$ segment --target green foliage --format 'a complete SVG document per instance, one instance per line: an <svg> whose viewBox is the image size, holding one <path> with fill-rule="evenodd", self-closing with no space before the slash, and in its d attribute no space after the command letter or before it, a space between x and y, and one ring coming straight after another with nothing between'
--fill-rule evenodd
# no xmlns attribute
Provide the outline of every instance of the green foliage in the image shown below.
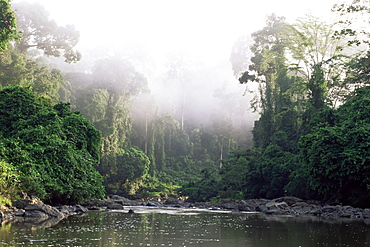
<svg viewBox="0 0 370 247"><path fill-rule="evenodd" d="M0 196L0 206L2 205L6 206L10 206L8 207L12 206L12 202L11 199L4 197L1 195Z"/></svg>
<svg viewBox="0 0 370 247"><path fill-rule="evenodd" d="M38 97L26 89L19 87L7 87L0 92L0 131L4 138L1 143L3 147L1 158L20 171L21 190L32 194L36 194L42 199L55 203L78 202L87 197L95 197L99 198L104 196L104 190L101 177L94 167L99 161L100 144L101 138L100 134L79 112L71 112L69 104L61 103L53 106L51 101L44 98Z"/></svg>
<svg viewBox="0 0 370 247"><path fill-rule="evenodd" d="M225 161L220 173L222 188L215 198L240 198L240 192L246 198L272 198L287 195L292 195L308 199L318 199L360 206L369 206L368 202L370 197L368 149L369 139L369 88L361 89L351 96L346 97L347 101L336 110L329 107L335 105L334 100L343 100L345 93L356 87L360 87L369 83L369 53L354 58L347 64L347 77L343 82L344 62L348 57L338 53L344 51L343 37L333 37L333 26L320 24L319 20L311 17L299 20L298 25L290 26L284 23L284 19L270 16L264 29L253 34L254 44L251 48L253 55L251 59L252 64L240 79L240 83L259 82L259 97L252 103L255 108L260 110L261 116L255 123L253 134L255 149L231 152ZM198 192L197 186L190 186L193 192Z"/></svg>
<svg viewBox="0 0 370 247"><path fill-rule="evenodd" d="M10 6L10 0L0 0L0 53L8 48L8 43L19 38L19 33L17 29L17 24L15 15Z"/></svg>
<svg viewBox="0 0 370 247"><path fill-rule="evenodd" d="M58 92L64 80L60 70L54 69L50 69L30 59L25 55L14 49L14 47L10 45L7 50L0 55L0 83L2 87L11 86L27 86L34 92L41 96L44 96L54 100L58 99Z"/></svg>
<svg viewBox="0 0 370 247"><path fill-rule="evenodd" d="M362 206L369 206L367 198L370 198L370 182L369 178L370 174L369 145L370 136L368 130L370 126L369 123L370 97L369 88L363 88L356 91L353 97L349 100L335 112L336 118L335 125L323 126L318 125L310 134L303 136L300 147L302 160L309 172L309 176L313 189L315 190L327 200L337 200L344 203L349 203Z"/></svg>
<svg viewBox="0 0 370 247"><path fill-rule="evenodd" d="M189 197L189 200L194 201L199 201L201 202L210 201L211 198L217 197L220 190L220 181L218 176L215 170L210 168L206 168L201 171L202 177L200 180L194 182L190 182L184 185L179 191L180 195L185 197Z"/></svg>
<svg viewBox="0 0 370 247"><path fill-rule="evenodd" d="M283 151L278 145L269 145L262 153L258 150L253 148L244 151L240 150L236 150L230 153L228 158L220 171L221 183L224 186L219 195L223 198L239 198L241 193L244 198L276 198L285 195L285 188L289 181L289 175L292 171L293 162L295 157L292 153Z"/></svg>
<svg viewBox="0 0 370 247"><path fill-rule="evenodd" d="M116 155L117 172L112 174L105 179L106 188L108 193L113 194L118 194L131 197L133 196L145 186L145 182L149 171L149 166L150 162L147 156L141 151L134 148L130 148L126 150L122 150L122 154Z"/></svg>
<svg viewBox="0 0 370 247"><path fill-rule="evenodd" d="M19 191L20 182L19 177L19 171L13 166L12 165L2 161L0 161L0 196L8 198L11 198L15 196ZM1 206L1 201L0 204Z"/></svg>
<svg viewBox="0 0 370 247"><path fill-rule="evenodd" d="M354 58L348 63L347 68L348 68L347 75L346 80L345 78L346 83L354 85L365 85L370 83L370 49L369 51L363 55L360 55Z"/></svg>

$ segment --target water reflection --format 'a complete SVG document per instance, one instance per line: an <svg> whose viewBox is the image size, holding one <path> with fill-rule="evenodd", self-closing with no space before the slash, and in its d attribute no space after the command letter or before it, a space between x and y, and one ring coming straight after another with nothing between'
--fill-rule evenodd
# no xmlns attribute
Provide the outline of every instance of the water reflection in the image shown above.
<svg viewBox="0 0 370 247"><path fill-rule="evenodd" d="M0 246L173 246L236 247L244 246L249 247L312 246L370 246L370 236L369 227L362 222L340 222L330 223L316 220L312 218L268 217L257 214L242 214L214 212L203 210L162 209L134 207L135 214L127 214L128 208L122 211L100 212L92 212L84 216L74 216L64 220L52 227L40 229L20 224L4 224L0 230Z"/></svg>

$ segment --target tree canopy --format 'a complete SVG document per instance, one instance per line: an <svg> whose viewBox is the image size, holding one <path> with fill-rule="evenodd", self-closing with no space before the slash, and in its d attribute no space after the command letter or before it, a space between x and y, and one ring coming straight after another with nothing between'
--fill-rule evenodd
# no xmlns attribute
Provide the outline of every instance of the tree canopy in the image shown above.
<svg viewBox="0 0 370 247"><path fill-rule="evenodd" d="M19 33L17 28L17 24L16 17L10 6L10 0L0 0L0 53L6 49L7 47L9 42L15 40L19 37Z"/></svg>
<svg viewBox="0 0 370 247"><path fill-rule="evenodd" d="M16 44L16 48L22 53L26 53L30 48L34 48L43 52L44 55L58 57L63 56L68 63L80 61L81 57L81 52L74 50L74 46L76 46L79 40L79 33L72 25L62 26L58 26L55 21L49 19L49 14L43 6L37 3L29 3L23 2L18 4L14 4L13 6L16 10L18 28L21 32L21 38Z"/></svg>
<svg viewBox="0 0 370 247"><path fill-rule="evenodd" d="M95 168L100 160L100 152L101 134L79 112L71 112L69 104L63 103L53 105L51 101L45 98L37 96L25 88L17 87L8 87L0 91L0 142L0 160L11 165L18 171L19 178L22 183L21 189L26 193L33 194L52 203L78 202L87 197L95 197L99 198L104 196L104 189L102 185L102 178Z"/></svg>

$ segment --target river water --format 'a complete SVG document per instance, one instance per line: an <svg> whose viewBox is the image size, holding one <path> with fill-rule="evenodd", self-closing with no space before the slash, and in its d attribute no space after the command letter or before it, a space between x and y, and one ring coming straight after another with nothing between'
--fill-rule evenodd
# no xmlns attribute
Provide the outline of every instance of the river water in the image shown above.
<svg viewBox="0 0 370 247"><path fill-rule="evenodd" d="M370 226L361 221L352 221L322 220L306 217L302 218L288 217L265 216L260 214L235 213L222 211L215 211L196 209L154 208L143 207L126 207L125 210L98 212L94 211L84 215L74 216L69 217L50 227L44 228L47 224L3 222L0 231L0 246L79 246L83 247L90 246L163 246L182 247L186 246L221 247L283 247L346 246L355 247L370 246ZM133 209L135 213L129 214L128 209Z"/></svg>

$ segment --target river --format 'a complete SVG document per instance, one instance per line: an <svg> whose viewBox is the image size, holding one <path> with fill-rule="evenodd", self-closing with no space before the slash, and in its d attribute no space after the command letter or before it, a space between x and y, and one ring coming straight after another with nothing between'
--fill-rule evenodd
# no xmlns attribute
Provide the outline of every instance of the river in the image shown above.
<svg viewBox="0 0 370 247"><path fill-rule="evenodd" d="M43 228L34 223L3 222L0 232L0 246L79 246L83 247L92 246L157 246L188 247L192 246L215 247L278 247L348 246L353 247L370 246L370 226L361 221L326 220L320 220L316 218L302 217L298 218L290 217L265 216L260 214L248 213L235 213L223 211L192 209L135 207L126 207L125 210L119 210L99 212L93 211L83 215L71 216L48 228ZM135 213L129 214L128 209L133 209Z"/></svg>

